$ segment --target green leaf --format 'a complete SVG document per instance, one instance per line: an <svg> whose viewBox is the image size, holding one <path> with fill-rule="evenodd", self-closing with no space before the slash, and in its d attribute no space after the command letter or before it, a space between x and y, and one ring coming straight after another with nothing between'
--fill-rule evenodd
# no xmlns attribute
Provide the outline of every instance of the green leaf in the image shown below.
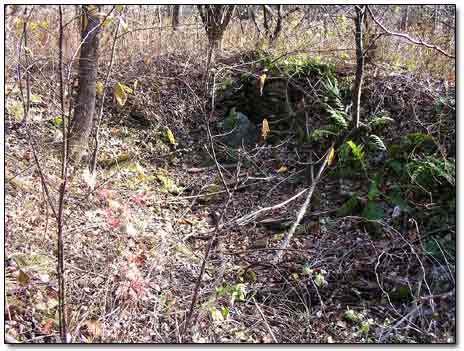
<svg viewBox="0 0 464 351"><path fill-rule="evenodd" d="M338 127L342 129L347 129L348 127L348 123L346 119L346 115L344 111L340 111L332 109L328 110L330 116L329 117L332 123L336 125Z"/></svg>
<svg viewBox="0 0 464 351"><path fill-rule="evenodd" d="M363 149L363 145L356 145L353 141L349 140L348 142L347 140L347 144L350 148L356 160L361 161L364 159L365 152L364 154Z"/></svg>
<svg viewBox="0 0 464 351"><path fill-rule="evenodd" d="M369 200L374 200L378 199L381 194L381 193L378 187L378 183L376 180L372 180L369 185L368 195L367 195Z"/></svg>
<svg viewBox="0 0 464 351"><path fill-rule="evenodd" d="M36 95L31 95L31 103L40 103L42 102L42 98L40 96Z"/></svg>
<svg viewBox="0 0 464 351"><path fill-rule="evenodd" d="M369 333L370 323L368 321L364 321L361 323L360 332L363 334L367 335Z"/></svg>
<svg viewBox="0 0 464 351"><path fill-rule="evenodd" d="M219 287L216 288L216 293L218 297L220 297L224 296L227 292L227 287L223 286Z"/></svg>
<svg viewBox="0 0 464 351"><path fill-rule="evenodd" d="M327 281L326 281L324 276L321 273L317 273L315 276L314 280L315 284L319 287L323 287L323 286L327 285Z"/></svg>
<svg viewBox="0 0 464 351"><path fill-rule="evenodd" d="M404 169L403 163L399 160L388 160L386 164L390 169L394 171L394 173L398 176L402 176L403 174L403 167Z"/></svg>
<svg viewBox="0 0 464 351"><path fill-rule="evenodd" d="M387 114L381 114L383 115L375 116L373 117L368 123L370 127L375 128L380 128L385 126L395 121L394 120L394 119L390 117L389 118Z"/></svg>
<svg viewBox="0 0 464 351"><path fill-rule="evenodd" d="M53 120L53 125L57 128L61 128L63 124L63 120L61 116L56 116Z"/></svg>
<svg viewBox="0 0 464 351"><path fill-rule="evenodd" d="M351 322L355 322L359 321L359 314L355 312L355 311L351 309L347 309L344 314L344 319L349 321Z"/></svg>
<svg viewBox="0 0 464 351"><path fill-rule="evenodd" d="M378 220L384 218L384 209L380 206L378 202L370 200L369 200L361 215L363 217L369 220Z"/></svg>
<svg viewBox="0 0 464 351"><path fill-rule="evenodd" d="M246 285L242 283L239 283L234 286L231 296L232 296L232 303L233 305L234 301L243 301L245 300L246 292Z"/></svg>
<svg viewBox="0 0 464 351"><path fill-rule="evenodd" d="M324 138L328 137L330 135L336 135L336 133L326 129L316 129L311 133L310 138L310 140L315 141L319 141Z"/></svg>
<svg viewBox="0 0 464 351"><path fill-rule="evenodd" d="M212 306L209 310L211 315L211 318L215 321L223 321L224 319L223 314L217 309L213 307Z"/></svg>
<svg viewBox="0 0 464 351"><path fill-rule="evenodd" d="M337 210L337 215L341 217L352 215L355 215L360 212L362 204L361 199L357 196L353 196L341 207Z"/></svg>
<svg viewBox="0 0 464 351"><path fill-rule="evenodd" d="M405 199L400 187L401 186L395 185L389 193L387 198L389 203L393 206L398 206L403 210L408 210L409 208L408 203Z"/></svg>
<svg viewBox="0 0 464 351"><path fill-rule="evenodd" d="M230 311L228 307L224 306L221 309L221 313L225 321L227 319L230 313Z"/></svg>

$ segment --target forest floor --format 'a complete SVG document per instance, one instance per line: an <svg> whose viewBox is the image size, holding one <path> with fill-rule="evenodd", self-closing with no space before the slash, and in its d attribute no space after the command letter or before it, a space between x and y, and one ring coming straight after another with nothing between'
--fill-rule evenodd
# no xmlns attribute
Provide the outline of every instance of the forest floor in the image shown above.
<svg viewBox="0 0 464 351"><path fill-rule="evenodd" d="M444 276L447 282L454 280L453 265L437 265L428 259L418 233L411 229L401 233L385 223L383 236L372 239L357 216L337 216L336 212L345 202L337 177L329 176L317 186L319 204L308 211L279 263L274 265L275 248L293 221L306 196L271 211L265 211L248 223L240 220L254 211L282 203L306 188L306 183L293 180L304 175L304 167L296 164L294 147L289 143L278 146L262 143L251 149L239 152L235 163L221 164L222 178L218 173L206 127L207 114L192 101L201 100L200 67L186 69L188 59L168 57L141 72L139 67L113 78L132 84L136 76L141 93L122 108L107 108L101 130L101 151L96 181L80 170L71 180L66 198L65 221L66 315L72 342L127 342L146 343L221 342L338 343L393 342L454 342L454 293L435 293L436 282ZM6 336L20 342L59 342L57 331L56 224L49 200L56 206L60 182L60 130L52 114L42 113L47 107L37 103L27 126L9 127L5 139L7 153L5 162L6 184ZM140 109L153 124L150 128L138 126L129 115ZM192 314L189 314L204 261L205 266ZM229 151L218 143L214 149L218 156ZM51 199L47 198L41 177L42 172ZM32 145L36 148L40 169L36 166ZM368 188L361 180L351 186ZM168 135L166 127L173 132L175 143ZM205 252L211 243L211 249L205 261Z"/></svg>

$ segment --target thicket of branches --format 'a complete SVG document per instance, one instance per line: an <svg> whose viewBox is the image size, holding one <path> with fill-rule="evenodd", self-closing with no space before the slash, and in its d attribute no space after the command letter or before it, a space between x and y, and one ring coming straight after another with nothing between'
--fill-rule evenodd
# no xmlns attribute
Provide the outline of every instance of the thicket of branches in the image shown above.
<svg viewBox="0 0 464 351"><path fill-rule="evenodd" d="M7 308L7 342L87 342L92 341L199 342L204 341L327 342L454 342L455 282L455 194L451 193L455 185L455 7L450 5L393 6L387 5L116 5L48 6L9 5L5 9L6 42L5 51L7 158ZM275 93L286 116L258 115L254 143L231 146L223 138L239 130L241 112L236 98L264 101ZM39 270L52 262L57 270ZM249 328L258 322L261 328L254 334ZM42 262L30 264L31 256Z"/></svg>

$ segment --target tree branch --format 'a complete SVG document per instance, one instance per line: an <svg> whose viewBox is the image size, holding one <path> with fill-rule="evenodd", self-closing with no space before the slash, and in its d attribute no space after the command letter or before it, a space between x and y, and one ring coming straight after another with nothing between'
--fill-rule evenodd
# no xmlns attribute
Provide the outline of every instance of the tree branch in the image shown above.
<svg viewBox="0 0 464 351"><path fill-rule="evenodd" d="M426 47L437 51L449 58L455 59L455 56L447 52L438 46L437 45L433 45L423 41L422 39L416 39L404 33L396 32L392 31L388 29L378 20L377 19L370 8L368 6L368 10L369 14L374 22L375 23L387 34L393 36L399 37L405 39L414 44Z"/></svg>

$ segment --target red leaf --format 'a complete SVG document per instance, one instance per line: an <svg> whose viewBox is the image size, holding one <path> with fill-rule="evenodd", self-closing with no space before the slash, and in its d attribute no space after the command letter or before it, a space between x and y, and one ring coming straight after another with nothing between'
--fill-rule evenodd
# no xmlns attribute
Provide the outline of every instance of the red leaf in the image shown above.
<svg viewBox="0 0 464 351"><path fill-rule="evenodd" d="M45 334L51 334L52 329L53 329L55 323L54 320L50 319L40 328L42 333Z"/></svg>
<svg viewBox="0 0 464 351"><path fill-rule="evenodd" d="M121 224L121 220L116 218L110 218L109 217L108 222L112 229L116 229L119 228Z"/></svg>

